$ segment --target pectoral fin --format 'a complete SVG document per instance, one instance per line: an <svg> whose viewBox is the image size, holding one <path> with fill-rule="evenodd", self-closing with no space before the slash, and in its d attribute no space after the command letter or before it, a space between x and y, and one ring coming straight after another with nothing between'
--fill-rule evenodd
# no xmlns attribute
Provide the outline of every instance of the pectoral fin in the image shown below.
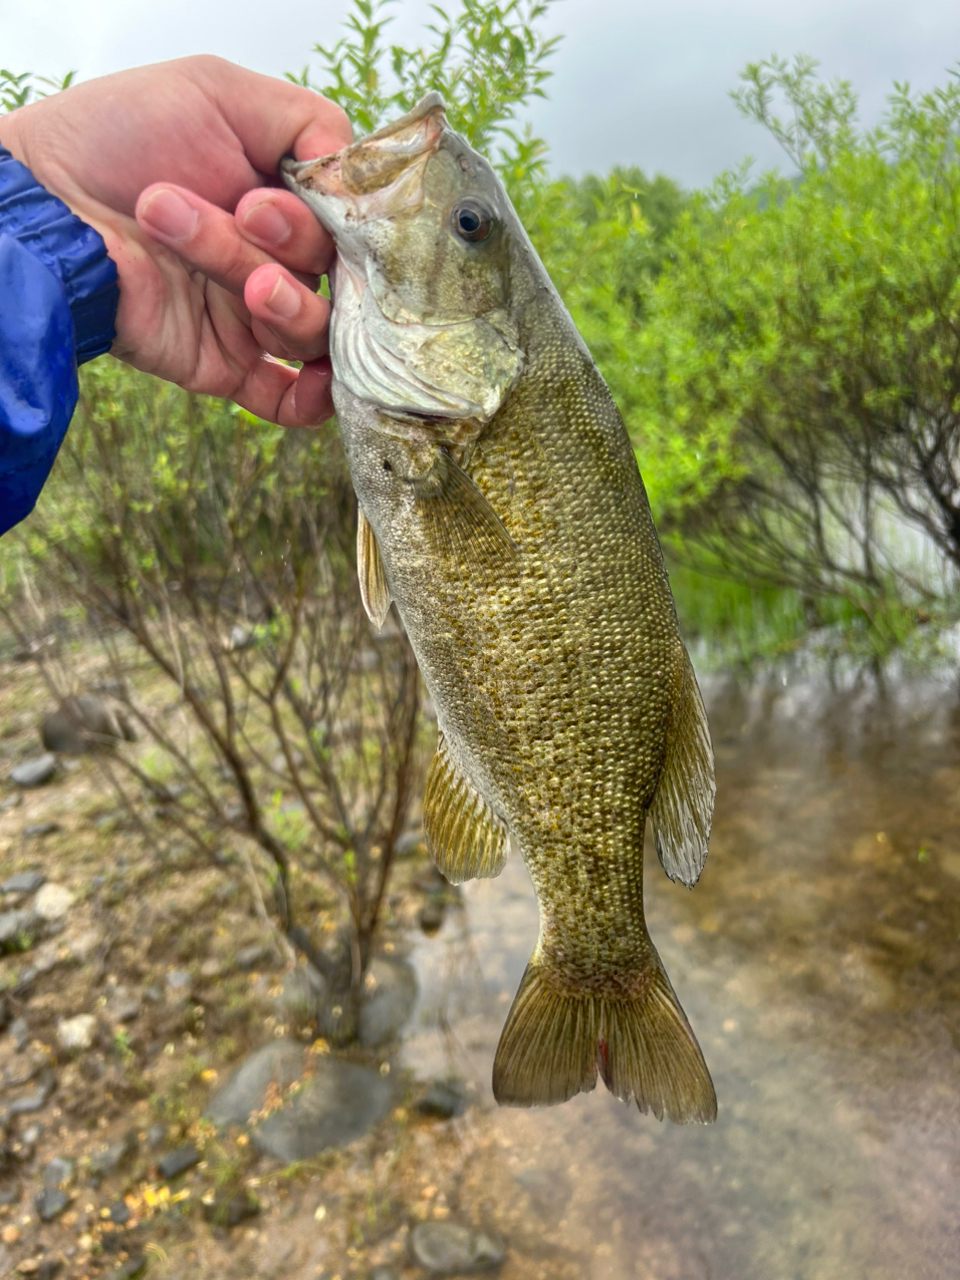
<svg viewBox="0 0 960 1280"><path fill-rule="evenodd" d="M671 722L663 771L649 814L653 828L658 855L668 877L692 887L698 880L706 858L715 796L714 761L705 709L689 658L684 651L684 667L680 693Z"/></svg>
<svg viewBox="0 0 960 1280"><path fill-rule="evenodd" d="M358 576L362 601L367 615L377 628L381 628L389 610L392 599L375 534L361 507L358 511L357 551Z"/></svg>
<svg viewBox="0 0 960 1280"><path fill-rule="evenodd" d="M473 481L454 461L445 449L437 448L432 466L425 474L410 481L413 486L429 537L440 554L462 559L468 551L472 557L486 560L503 567L513 567L519 556L519 550L498 515Z"/></svg>
<svg viewBox="0 0 960 1280"><path fill-rule="evenodd" d="M506 832L502 823L449 757L442 732L428 775L424 804L424 829L428 848L438 868L451 883L458 884L468 879L496 877L502 870L506 859Z"/></svg>

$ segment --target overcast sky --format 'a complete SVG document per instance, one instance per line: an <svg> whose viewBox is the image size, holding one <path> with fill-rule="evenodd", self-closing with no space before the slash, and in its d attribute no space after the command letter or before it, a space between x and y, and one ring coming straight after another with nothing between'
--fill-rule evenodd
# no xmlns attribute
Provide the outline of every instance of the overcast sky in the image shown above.
<svg viewBox="0 0 960 1280"><path fill-rule="evenodd" d="M547 28L566 37L553 61L548 102L537 105L531 116L535 129L550 143L551 167L556 173L607 169L614 164L638 164L650 173L661 171L690 186L702 185L749 154L765 165L779 163L779 152L758 128L741 119L727 95L744 64L772 54L810 53L820 61L825 76L850 78L861 95L861 118L874 124L893 81L906 79L919 90L945 84L960 60L960 0L698 0L673 0L669 5L638 0L554 0ZM197 52L214 52L259 71L276 75L303 67L315 42L333 43L348 0L313 3L301 0L129 0L0 0L0 66L56 76L74 67L84 79L131 66ZM425 0L400 0L391 37L406 45L416 43L429 8Z"/></svg>

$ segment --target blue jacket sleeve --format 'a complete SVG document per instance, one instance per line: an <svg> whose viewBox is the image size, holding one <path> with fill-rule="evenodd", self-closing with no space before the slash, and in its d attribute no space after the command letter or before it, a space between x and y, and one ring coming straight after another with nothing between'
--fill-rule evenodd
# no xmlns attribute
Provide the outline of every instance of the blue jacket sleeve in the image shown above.
<svg viewBox="0 0 960 1280"><path fill-rule="evenodd" d="M108 350L113 340L118 291L115 265L107 256L102 238L34 180L29 171L0 147L0 535L31 512L62 443L77 400L77 365Z"/></svg>

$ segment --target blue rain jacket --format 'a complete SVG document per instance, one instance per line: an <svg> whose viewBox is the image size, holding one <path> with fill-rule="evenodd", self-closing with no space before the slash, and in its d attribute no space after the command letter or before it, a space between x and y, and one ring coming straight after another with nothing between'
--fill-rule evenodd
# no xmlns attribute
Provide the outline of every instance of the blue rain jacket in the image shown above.
<svg viewBox="0 0 960 1280"><path fill-rule="evenodd" d="M0 535L31 513L65 436L78 396L77 366L109 350L115 335L114 324L119 294L115 264L108 258L102 238L38 183L23 165L0 147Z"/></svg>

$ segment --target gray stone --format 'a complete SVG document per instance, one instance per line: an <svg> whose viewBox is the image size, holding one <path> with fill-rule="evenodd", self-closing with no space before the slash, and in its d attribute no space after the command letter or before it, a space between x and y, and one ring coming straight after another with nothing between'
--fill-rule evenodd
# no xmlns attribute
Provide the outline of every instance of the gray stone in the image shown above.
<svg viewBox="0 0 960 1280"><path fill-rule="evenodd" d="M246 1123L252 1115L264 1107L269 1092L285 1090L301 1078L306 1064L305 1047L290 1040L281 1039L267 1044L256 1051L241 1065L214 1095L205 1114L217 1126Z"/></svg>
<svg viewBox="0 0 960 1280"><path fill-rule="evenodd" d="M63 1264L62 1260L58 1258L45 1258L39 1262L36 1272L34 1274L34 1280L53 1280L61 1271Z"/></svg>
<svg viewBox="0 0 960 1280"><path fill-rule="evenodd" d="M237 652L249 649L257 642L254 634L242 625L236 624L231 628L226 644L227 651Z"/></svg>
<svg viewBox="0 0 960 1280"><path fill-rule="evenodd" d="M91 1180L96 1186L104 1178L114 1173L133 1158L137 1150L137 1140L135 1132L130 1131L119 1141L110 1145L91 1156L89 1163L89 1172ZM162 1141L165 1134L161 1133L159 1141Z"/></svg>
<svg viewBox="0 0 960 1280"><path fill-rule="evenodd" d="M200 1162L201 1156L195 1146L188 1144L169 1153L160 1159L157 1164L158 1172L161 1178L168 1181L174 1179L195 1166Z"/></svg>
<svg viewBox="0 0 960 1280"><path fill-rule="evenodd" d="M41 870L30 870L17 873L0 884L0 893L22 893L27 894L34 893L45 884L47 877Z"/></svg>
<svg viewBox="0 0 960 1280"><path fill-rule="evenodd" d="M57 1039L61 1049L67 1052L81 1052L89 1049L93 1044L97 1028L97 1018L90 1014L82 1014L66 1019L61 1019L57 1025Z"/></svg>
<svg viewBox="0 0 960 1280"><path fill-rule="evenodd" d="M22 951L28 949L34 942L34 935L40 922L37 913L31 909L18 909L0 913L0 953Z"/></svg>
<svg viewBox="0 0 960 1280"><path fill-rule="evenodd" d="M23 803L23 796L19 793L16 793L3 799L0 803L0 813L5 812L19 806Z"/></svg>
<svg viewBox="0 0 960 1280"><path fill-rule="evenodd" d="M326 989L323 978L312 965L306 963L297 966L285 975L278 1003L283 1013L288 1017L298 1021L310 1020L316 1017L318 1012L318 1003Z"/></svg>
<svg viewBox="0 0 960 1280"><path fill-rule="evenodd" d="M421 1114L435 1118L448 1119L463 1113L467 1104L466 1094L462 1084L455 1079L434 1081L416 1103L416 1110Z"/></svg>
<svg viewBox="0 0 960 1280"><path fill-rule="evenodd" d="M38 892L34 900L34 908L41 917L49 921L61 919L66 915L75 900L72 892L64 886L59 884L47 882Z"/></svg>
<svg viewBox="0 0 960 1280"><path fill-rule="evenodd" d="M166 975L165 980L167 999L173 1003L178 1004L186 1003L191 997L193 985L193 979L191 973L187 970L182 969L169 971Z"/></svg>
<svg viewBox="0 0 960 1280"><path fill-rule="evenodd" d="M257 1198L249 1192L244 1191L233 1195L220 1191L211 1202L204 1204L203 1211L205 1218L215 1226L230 1229L260 1213L261 1207Z"/></svg>
<svg viewBox="0 0 960 1280"><path fill-rule="evenodd" d="M248 971L260 968L274 966L277 961L277 954L275 949L272 945L265 943L253 943L239 949L236 954L234 963L237 969Z"/></svg>
<svg viewBox="0 0 960 1280"><path fill-rule="evenodd" d="M56 757L50 753L23 762L12 770L10 774L10 780L22 788L31 788L45 785L52 779L56 771Z"/></svg>
<svg viewBox="0 0 960 1280"><path fill-rule="evenodd" d="M110 746L119 739L135 740L135 734L124 716L116 712L101 698L91 693L63 700L57 710L46 715L41 723L40 736L47 751L70 755L79 755L106 746Z"/></svg>
<svg viewBox="0 0 960 1280"><path fill-rule="evenodd" d="M26 825L23 830L23 834L24 838L38 838L61 831L62 828L60 823L53 821L46 821Z"/></svg>
<svg viewBox="0 0 960 1280"><path fill-rule="evenodd" d="M111 991L107 998L104 1010L105 1015L112 1023L120 1023L132 1021L139 1015L141 1008L141 997L122 986L118 986Z"/></svg>
<svg viewBox="0 0 960 1280"><path fill-rule="evenodd" d="M406 961L381 958L374 958L364 979L364 997L359 1016L359 1040L365 1047L376 1047L395 1037L412 1015L417 995L417 980L413 969Z"/></svg>
<svg viewBox="0 0 960 1280"><path fill-rule="evenodd" d="M391 1105L392 1091L388 1081L369 1068L332 1057L318 1058L312 1076L286 1106L268 1116L253 1134L253 1143L260 1152L287 1164L314 1157L326 1149L343 1146L359 1138L386 1115Z"/></svg>
<svg viewBox="0 0 960 1280"><path fill-rule="evenodd" d="M132 1212L123 1200L114 1203L109 1209L109 1218L112 1223L119 1225L124 1225L132 1217Z"/></svg>
<svg viewBox="0 0 960 1280"><path fill-rule="evenodd" d="M145 1255L137 1253L127 1259L110 1274L109 1280L134 1280L145 1273L147 1266L147 1260Z"/></svg>
<svg viewBox="0 0 960 1280"><path fill-rule="evenodd" d="M60 1157L55 1157L46 1164L43 1173L43 1184L45 1188L50 1189L62 1188L71 1182L75 1169L74 1161L68 1158Z"/></svg>
<svg viewBox="0 0 960 1280"><path fill-rule="evenodd" d="M397 857L406 857L421 853L426 854L427 848L423 831L418 829L403 833L394 843L394 852Z"/></svg>
<svg viewBox="0 0 960 1280"><path fill-rule="evenodd" d="M9 1033L15 1044L18 1052L22 1050L28 1042L30 1038L30 1034L29 1027L25 1018L21 1016L15 1019L10 1025L9 1029Z"/></svg>
<svg viewBox="0 0 960 1280"><path fill-rule="evenodd" d="M12 1101L8 1106L9 1114L14 1115L35 1113L43 1108L56 1088L56 1079L51 1071L43 1071L36 1079L33 1090Z"/></svg>
<svg viewBox="0 0 960 1280"><path fill-rule="evenodd" d="M166 1137L166 1126L161 1123L155 1123L148 1128L146 1135L146 1141L151 1148L155 1148L163 1143Z"/></svg>
<svg viewBox="0 0 960 1280"><path fill-rule="evenodd" d="M429 1221L415 1225L410 1236L411 1253L416 1263L434 1275L468 1274L495 1269L501 1266L506 1256L506 1245L496 1233L479 1230L449 1221Z"/></svg>
<svg viewBox="0 0 960 1280"><path fill-rule="evenodd" d="M60 1189L44 1187L37 1195L34 1202L38 1215L43 1222L48 1222L53 1220L63 1213L70 1204L70 1196Z"/></svg>

